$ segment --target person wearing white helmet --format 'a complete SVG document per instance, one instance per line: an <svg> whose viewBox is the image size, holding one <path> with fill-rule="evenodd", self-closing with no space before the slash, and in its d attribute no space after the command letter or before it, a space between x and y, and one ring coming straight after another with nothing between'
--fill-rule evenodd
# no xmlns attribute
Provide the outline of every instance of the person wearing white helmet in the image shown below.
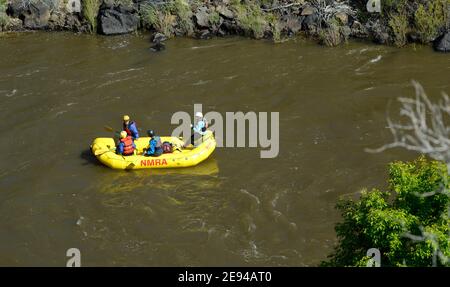
<svg viewBox="0 0 450 287"><path fill-rule="evenodd" d="M120 134L120 138L119 143L116 148L116 153L122 155L126 156L133 155L136 148L136 146L133 141L132 136L128 135L126 131L121 131Z"/></svg>
<svg viewBox="0 0 450 287"><path fill-rule="evenodd" d="M190 142L188 141L185 145L185 147L189 146L189 142L191 146L195 144L193 143L206 134L206 131L208 127L208 125L207 121L201 112L197 112L196 111L194 120L194 124L192 127L193 132L191 136Z"/></svg>

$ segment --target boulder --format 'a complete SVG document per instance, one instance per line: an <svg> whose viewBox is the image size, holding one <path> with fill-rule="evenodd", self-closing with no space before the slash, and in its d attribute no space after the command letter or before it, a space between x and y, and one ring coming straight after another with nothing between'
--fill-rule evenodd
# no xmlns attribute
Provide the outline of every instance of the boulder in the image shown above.
<svg viewBox="0 0 450 287"><path fill-rule="evenodd" d="M167 41L167 36L161 33L157 32L157 33L153 35L152 40L153 43L157 43L164 42L166 39Z"/></svg>
<svg viewBox="0 0 450 287"><path fill-rule="evenodd" d="M313 32L316 31L319 18L317 14L312 14L307 16L306 16L302 24L303 29L307 31Z"/></svg>
<svg viewBox="0 0 450 287"><path fill-rule="evenodd" d="M438 38L434 43L434 47L436 51L441 52L450 52L450 31L449 31Z"/></svg>
<svg viewBox="0 0 450 287"><path fill-rule="evenodd" d="M165 48L166 48L164 44L160 42L157 43L150 47L150 50L154 52L159 52L165 50Z"/></svg>
<svg viewBox="0 0 450 287"><path fill-rule="evenodd" d="M229 19L233 19L234 17L234 13L229 9L225 6L224 6L221 5L216 7L216 11L222 16Z"/></svg>
<svg viewBox="0 0 450 287"><path fill-rule="evenodd" d="M29 29L40 29L47 28L50 15L50 7L42 2L31 2L25 6L22 1L16 0L12 1L8 4L7 12L10 16L14 18L18 18L22 20L24 28Z"/></svg>
<svg viewBox="0 0 450 287"><path fill-rule="evenodd" d="M381 25L379 20L375 21L369 21L366 23L366 27L374 42L378 44L385 44L389 43L390 37L386 27L383 25Z"/></svg>
<svg viewBox="0 0 450 287"><path fill-rule="evenodd" d="M38 2L36 3L32 3L24 14L24 24L25 28L34 29L40 29L45 28L49 25L48 24L50 17L50 11L49 7L42 2Z"/></svg>
<svg viewBox="0 0 450 287"><path fill-rule="evenodd" d="M212 37L211 33L208 29L204 29L204 30L199 31L197 37L200 39L210 39Z"/></svg>
<svg viewBox="0 0 450 287"><path fill-rule="evenodd" d="M367 28L358 21L356 21L356 20L352 22L351 27L351 36L358 38L364 38L368 37L368 33Z"/></svg>
<svg viewBox="0 0 450 287"><path fill-rule="evenodd" d="M102 5L100 9L98 18L99 26L99 32L105 35L112 35L125 34L133 32L138 29L139 19L137 12L134 8L126 7L121 5L115 6L106 5Z"/></svg>
<svg viewBox="0 0 450 287"><path fill-rule="evenodd" d="M195 14L195 19L198 26L201 27L207 28L210 26L209 21L209 15L207 11L207 7L203 6L199 8Z"/></svg>

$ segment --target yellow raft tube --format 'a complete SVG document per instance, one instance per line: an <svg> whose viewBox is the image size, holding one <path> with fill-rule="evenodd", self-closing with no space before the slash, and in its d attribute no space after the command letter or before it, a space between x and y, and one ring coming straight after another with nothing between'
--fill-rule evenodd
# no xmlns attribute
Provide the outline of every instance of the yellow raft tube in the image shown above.
<svg viewBox="0 0 450 287"><path fill-rule="evenodd" d="M206 159L212 154L216 147L216 142L212 131L207 131L205 135L197 141L194 149L181 149L183 142L180 138L174 137L161 137L161 142L170 141L174 147L174 152L165 154L158 157L147 157L142 155L144 148L148 148L150 139L149 137L142 137L134 141L136 148L135 155L127 156L117 155L115 152L115 142L113 138L96 138L91 145L91 150L100 162L109 167L115 169L138 169L161 168L172 168L189 167L197 165Z"/></svg>

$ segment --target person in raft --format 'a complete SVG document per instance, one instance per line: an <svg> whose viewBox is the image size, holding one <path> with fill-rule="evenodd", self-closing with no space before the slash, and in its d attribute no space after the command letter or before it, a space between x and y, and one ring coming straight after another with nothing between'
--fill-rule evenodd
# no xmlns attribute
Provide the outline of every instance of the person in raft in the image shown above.
<svg viewBox="0 0 450 287"><path fill-rule="evenodd" d="M149 142L149 147L144 151L144 155L147 156L151 156L156 157L160 156L163 152L163 148L160 137L154 134L156 133L152 130L148 130L147 133L150 138L151 138Z"/></svg>
<svg viewBox="0 0 450 287"><path fill-rule="evenodd" d="M133 155L136 148L136 147L131 136L126 133L128 132L124 131L121 131L120 135L120 139L119 143L116 148L116 153L120 155L126 156Z"/></svg>
<svg viewBox="0 0 450 287"><path fill-rule="evenodd" d="M194 125L192 127L193 132L192 133L190 141L186 142L184 146L190 148L194 146L195 141L196 141L204 135L206 134L206 129L207 131L208 125L207 120L206 120L201 112L197 112L195 115L194 121Z"/></svg>
<svg viewBox="0 0 450 287"><path fill-rule="evenodd" d="M124 115L123 118L123 130L127 132L126 133L134 139L138 139L139 137L139 135L137 127L135 122L130 120L130 118L128 115Z"/></svg>

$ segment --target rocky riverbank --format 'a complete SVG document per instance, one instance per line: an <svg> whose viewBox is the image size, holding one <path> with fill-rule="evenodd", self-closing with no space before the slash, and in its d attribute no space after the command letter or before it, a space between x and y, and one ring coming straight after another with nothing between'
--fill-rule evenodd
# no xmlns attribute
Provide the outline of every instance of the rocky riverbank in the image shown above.
<svg viewBox="0 0 450 287"><path fill-rule="evenodd" d="M346 42L350 38L363 38L381 44L394 45L400 47L410 43L433 44L437 51L450 52L450 0L381 0L381 10L369 12L367 8L367 0L310 0L123 0L0 0L0 31L49 30L67 30L77 32L111 35L130 33L143 30L155 31L154 41L156 50L162 49L160 42L168 38L176 36L185 36L205 39L218 36L239 35L260 39L271 39L275 42L280 42L300 34L316 39L319 43L329 46L336 46Z"/></svg>

